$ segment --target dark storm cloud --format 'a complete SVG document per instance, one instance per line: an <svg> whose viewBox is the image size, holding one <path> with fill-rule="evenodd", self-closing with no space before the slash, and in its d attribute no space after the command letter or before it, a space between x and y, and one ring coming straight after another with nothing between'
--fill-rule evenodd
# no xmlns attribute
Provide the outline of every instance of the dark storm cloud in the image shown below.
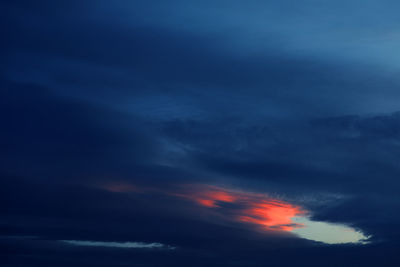
<svg viewBox="0 0 400 267"><path fill-rule="evenodd" d="M187 155L191 155L211 168L234 175L250 178L250 177L280 182L304 183L308 186L335 186L331 183L357 183L348 190L363 190L383 188L391 191L391 185L386 183L374 184L378 175L382 181L395 182L399 170L397 164L400 155L397 148L398 144L399 118L398 113L379 116L352 116L318 119L313 119L295 122L289 121L275 121L267 120L250 125L240 121L219 121L211 122L183 120L165 123L165 131L175 145L185 150ZM363 177L361 185L359 180L352 177Z"/></svg>
<svg viewBox="0 0 400 267"><path fill-rule="evenodd" d="M360 116L351 116L319 119L294 123L280 121L279 123L266 121L264 125L249 126L238 123L217 122L216 124L196 121L177 121L166 124L165 132L177 146L185 150L184 158L191 158L199 165L224 177L237 177L230 182L242 186L255 188L291 197L307 196L303 205L311 207L316 219L349 223L367 231L378 239L391 239L399 233L392 225L399 222L400 218L391 212L398 209L399 205L397 188L399 184L397 177L400 175L398 143L399 119L398 113L366 117ZM337 195L327 202L324 202L324 195ZM313 199L319 199L320 204L314 202Z"/></svg>
<svg viewBox="0 0 400 267"><path fill-rule="evenodd" d="M3 168L27 174L24 170L32 173L48 174L55 170L60 175L79 170L83 172L90 170L100 169L104 172L107 164L115 167L120 164L138 162L153 157L155 153L156 142L146 136L145 122L141 124L135 118L84 103L78 100L68 100L54 95L48 90L36 85L9 81L1 79L1 128L1 155Z"/></svg>
<svg viewBox="0 0 400 267"><path fill-rule="evenodd" d="M156 103L166 116L179 106L183 106L179 111L182 117L191 112L213 116L217 113L239 116L291 116L308 115L316 113L332 115L353 112L395 111L396 103L386 98L387 93L397 97L398 80L392 76L378 72L379 68L345 60L341 62L321 55L309 56L294 50L283 49L276 36L266 34L266 44L263 49L249 52L245 44L238 49L226 49L234 44L231 38L225 38L207 31L193 30L158 24L156 19L150 24L132 17L132 25L98 14L97 8L104 11L104 5L95 6L91 9L77 8L80 12L73 21L65 14L58 16L48 14L42 15L30 9L21 9L24 15L7 20L13 30L6 35L9 42L3 44L8 75L24 80L29 79L39 83L55 85L55 90L60 90L115 106L123 106L133 112L147 113ZM158 103L160 97L170 98L169 102ZM141 5L133 3L132 9L142 9ZM240 39L242 33L238 31L233 39Z"/></svg>
<svg viewBox="0 0 400 267"><path fill-rule="evenodd" d="M0 235L34 235L41 238L0 238L0 252L9 266L123 266L137 264L156 266L293 266L390 266L399 261L395 244L400 239L398 210L400 118L398 100L397 53L398 4L393 1L341 1L331 2L310 0L300 4L284 1L154 1L72 1L56 3L49 1L3 1L0 5L1 32L4 40L0 45L0 192L1 206ZM173 187L193 183L209 185L218 184L275 195L309 209L316 220L349 224L371 235L373 243L363 247L349 246L326 247L288 235L260 235L256 231L225 222L212 211L203 211L190 202L173 196ZM178 248L172 252L128 252L98 248L78 248L56 240L89 240L95 242L158 242ZM152 188L157 191L136 192L136 188Z"/></svg>

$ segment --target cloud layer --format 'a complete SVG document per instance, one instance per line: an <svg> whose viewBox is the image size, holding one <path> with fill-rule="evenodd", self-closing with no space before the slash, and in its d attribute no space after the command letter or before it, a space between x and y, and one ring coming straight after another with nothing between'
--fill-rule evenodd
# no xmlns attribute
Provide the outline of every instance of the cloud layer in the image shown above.
<svg viewBox="0 0 400 267"><path fill-rule="evenodd" d="M0 247L6 266L123 266L135 264L149 266L264 266L276 266L398 266L399 216L395 211L399 210L400 142L398 32L398 1L305 1L298 3L287 1L154 1L70 1L58 4L44 0L33 4L28 1L3 1L0 5L0 30L4 40L0 45L0 202L0 236L38 236L42 238L0 238ZM292 234L305 229L296 226L311 222L346 227L371 238L366 245L325 245ZM173 250L115 250L104 248L106 244L140 246L131 240L140 240L145 247L155 243L178 248ZM319 238L330 234L324 227ZM269 229L261 235L258 226ZM56 240L69 240L74 246ZM93 246L76 246L77 242Z"/></svg>

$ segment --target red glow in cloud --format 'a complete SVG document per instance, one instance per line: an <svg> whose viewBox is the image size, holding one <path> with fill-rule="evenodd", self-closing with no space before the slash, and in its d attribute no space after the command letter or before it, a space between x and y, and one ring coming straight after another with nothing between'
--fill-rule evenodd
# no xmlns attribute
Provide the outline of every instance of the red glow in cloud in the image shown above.
<svg viewBox="0 0 400 267"><path fill-rule="evenodd" d="M287 231L291 231L296 227L301 227L301 225L295 224L292 222L292 218L298 215L304 214L304 212L298 207L290 204L275 200L271 200L267 201L262 201L261 203L255 202L251 203L250 208L244 210L243 215L239 217L239 220L243 222L247 222L263 226L272 229Z"/></svg>
<svg viewBox="0 0 400 267"><path fill-rule="evenodd" d="M268 230L289 231L303 226L293 223L292 219L297 216L306 214L302 208L283 201L271 198L264 195L248 192L240 192L214 186L206 185L187 185L171 191L167 192L158 188L140 188L136 186L124 183L110 183L102 186L108 191L119 193L142 193L163 194L179 198L183 198L193 201L202 207L211 208L221 212L222 216L229 220L256 225L261 227L261 229ZM223 205L227 203L234 204L230 206Z"/></svg>
<svg viewBox="0 0 400 267"><path fill-rule="evenodd" d="M234 195L225 191L219 190L213 187L208 187L207 190L201 191L195 193L190 197L188 198L191 198L201 205L208 207L219 207L218 202L222 202L229 203L234 202L237 200L237 196Z"/></svg>
<svg viewBox="0 0 400 267"><path fill-rule="evenodd" d="M199 214L206 215L206 220L211 220L217 223L230 223L234 222L249 226L263 231L279 233L290 232L303 238L331 244L353 243L364 244L368 243L369 237L361 232L345 225L334 224L325 222L315 222L310 220L307 215L307 211L299 206L261 194L249 192L237 191L219 187L207 185L184 185L172 187L147 187L132 185L125 182L118 182L114 181L109 183L105 183L95 186L114 193L128 193L144 195L161 195L178 200L184 200L195 203L200 207L191 211L194 207L183 203L185 208L188 208L190 216ZM295 220L304 224L294 223ZM204 210L199 213L199 208Z"/></svg>
<svg viewBox="0 0 400 267"><path fill-rule="evenodd" d="M235 215L233 219L241 222L254 224L260 226L264 229L286 231L290 231L301 226L292 221L293 217L304 214L306 212L297 206L275 199L269 198L264 195L245 192L238 192L211 186L196 186L193 192L189 194L180 194L179 196L190 199L202 206L210 208L221 208L221 204L226 203L231 203L236 204L239 208L235 210Z"/></svg>

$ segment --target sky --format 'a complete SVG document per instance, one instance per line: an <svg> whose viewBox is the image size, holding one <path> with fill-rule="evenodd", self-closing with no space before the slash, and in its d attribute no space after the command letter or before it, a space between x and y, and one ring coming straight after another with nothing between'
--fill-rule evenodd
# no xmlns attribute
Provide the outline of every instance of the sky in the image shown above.
<svg viewBox="0 0 400 267"><path fill-rule="evenodd" d="M239 266L400 266L400 197L400 49L400 2L392 0L308 0L298 1L222 0L182 1L88 0L50 1L2 0L0 5L0 193L0 265L9 267L24 266Z"/></svg>

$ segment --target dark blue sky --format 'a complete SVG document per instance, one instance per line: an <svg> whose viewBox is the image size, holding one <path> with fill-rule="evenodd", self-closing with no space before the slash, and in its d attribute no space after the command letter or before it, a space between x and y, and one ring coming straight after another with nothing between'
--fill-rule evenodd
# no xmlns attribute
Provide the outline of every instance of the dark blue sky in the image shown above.
<svg viewBox="0 0 400 267"><path fill-rule="evenodd" d="M400 218L400 78L400 21L398 1L382 0L227 1L187 1L175 0L163 1L93 0L47 1L2 0L0 7L0 182L0 264L6 266L351 266L399 266Z"/></svg>

